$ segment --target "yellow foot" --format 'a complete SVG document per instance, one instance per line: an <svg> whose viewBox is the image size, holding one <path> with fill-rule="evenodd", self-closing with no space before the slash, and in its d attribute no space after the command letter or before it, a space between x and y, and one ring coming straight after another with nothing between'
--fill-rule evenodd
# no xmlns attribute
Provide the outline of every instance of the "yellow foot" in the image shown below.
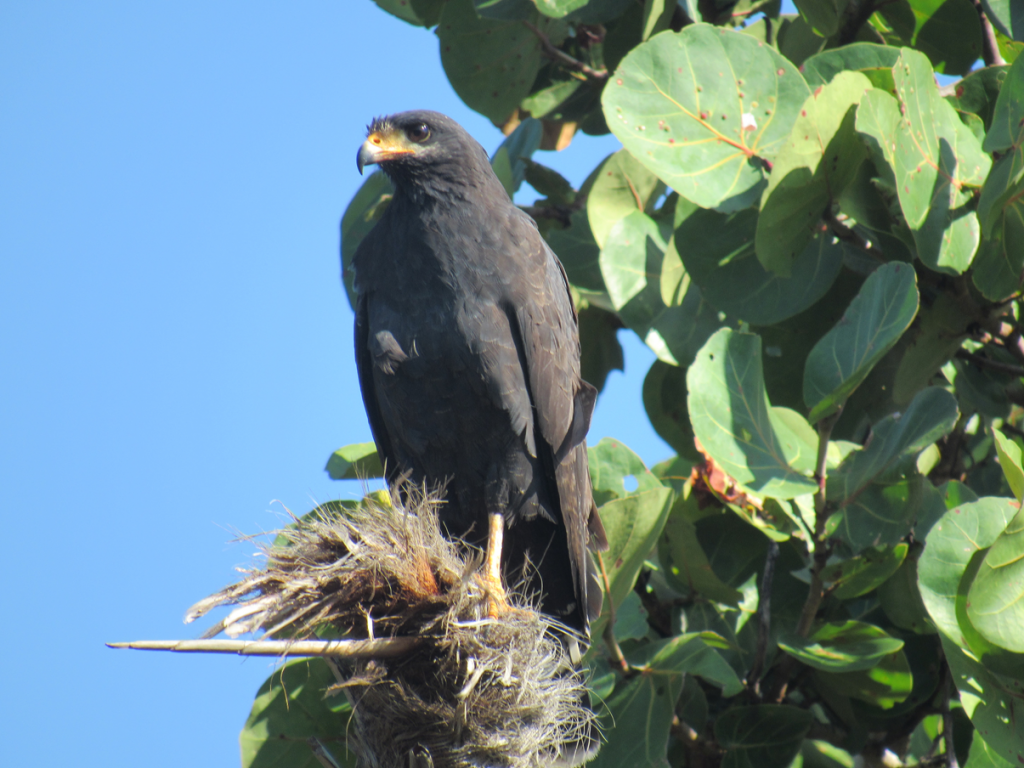
<svg viewBox="0 0 1024 768"><path fill-rule="evenodd" d="M510 609L506 593L502 584L501 571L501 561L504 525L504 520L502 514L489 514L489 531L486 551L485 568L478 578L487 595L489 618L496 618L502 613Z"/></svg>

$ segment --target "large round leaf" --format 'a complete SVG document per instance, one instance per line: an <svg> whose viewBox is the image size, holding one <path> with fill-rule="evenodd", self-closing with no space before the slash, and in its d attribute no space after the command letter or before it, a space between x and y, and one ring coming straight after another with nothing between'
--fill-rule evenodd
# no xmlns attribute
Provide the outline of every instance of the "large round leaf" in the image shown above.
<svg viewBox="0 0 1024 768"><path fill-rule="evenodd" d="M770 160L781 147L810 89L792 63L768 46L745 34L695 23L676 33L664 31L627 54L604 90L602 102L608 125L629 151L674 190L701 206L737 210L748 206L758 198L764 183L764 160Z"/></svg>
<svg viewBox="0 0 1024 768"><path fill-rule="evenodd" d="M986 639L994 644L1017 653L1024 653L1024 508L1015 516L996 540L986 555L968 593L967 613L971 622Z"/></svg>
<svg viewBox="0 0 1024 768"><path fill-rule="evenodd" d="M441 61L452 87L468 106L499 124L503 124L530 92L538 72L545 61L539 40L519 21L501 21L477 16L471 0L447 0L437 30L440 41ZM534 14L533 21L556 45L565 37L565 23Z"/></svg>
<svg viewBox="0 0 1024 768"><path fill-rule="evenodd" d="M989 497L951 509L933 526L926 539L926 545L917 567L921 595L930 616L942 633L959 645L964 643L956 609L956 602L961 580L973 555L992 545L1001 534L1016 511L1015 500Z"/></svg>

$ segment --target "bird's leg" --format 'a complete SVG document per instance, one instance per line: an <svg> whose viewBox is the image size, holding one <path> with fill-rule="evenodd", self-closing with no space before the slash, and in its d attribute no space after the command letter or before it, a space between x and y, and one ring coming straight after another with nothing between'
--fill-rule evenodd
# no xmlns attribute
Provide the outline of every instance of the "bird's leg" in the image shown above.
<svg viewBox="0 0 1024 768"><path fill-rule="evenodd" d="M502 585L501 566L504 526L504 516L500 513L490 513L488 517L489 523L489 530L486 551L485 568L481 578L488 593L488 613L491 618L497 617L508 604L506 594Z"/></svg>

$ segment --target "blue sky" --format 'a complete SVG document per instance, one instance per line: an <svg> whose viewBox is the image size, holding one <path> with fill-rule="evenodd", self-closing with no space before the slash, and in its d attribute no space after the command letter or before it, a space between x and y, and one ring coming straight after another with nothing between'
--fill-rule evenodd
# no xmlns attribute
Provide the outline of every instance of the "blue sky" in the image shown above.
<svg viewBox="0 0 1024 768"><path fill-rule="evenodd" d="M163 766L238 764L238 735L256 690L272 669L271 661L223 656L188 656L107 650L104 640L194 638L202 629L181 624L188 606L236 578L235 567L252 564L255 546L232 538L280 526L285 507L302 514L316 501L359 492L328 480L322 469L333 448L369 439L352 361L352 317L339 281L337 222L360 182L353 159L371 116L422 106L447 112L493 151L502 139L498 130L460 103L443 76L434 35L390 17L367 0L288 3L34 2L5 4L0 25L0 347L3 364L0 456L8 584L0 594L5 695L0 723L0 765ZM654 356L627 332L627 373L613 374L596 413L591 440L612 434L653 464L672 453L652 432L639 400L642 377ZM617 141L580 137L566 152L539 157L578 184Z"/></svg>

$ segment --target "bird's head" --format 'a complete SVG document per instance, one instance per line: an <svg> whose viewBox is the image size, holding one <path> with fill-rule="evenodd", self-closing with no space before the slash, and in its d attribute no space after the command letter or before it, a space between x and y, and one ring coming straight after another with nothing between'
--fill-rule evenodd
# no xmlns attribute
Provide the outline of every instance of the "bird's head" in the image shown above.
<svg viewBox="0 0 1024 768"><path fill-rule="evenodd" d="M426 110L415 110L375 119L368 127L368 135L357 153L357 166L361 174L365 166L376 164L396 182L411 181L428 178L434 180L455 174L469 178L477 168L487 175L490 169L486 151L455 121L440 113Z"/></svg>

